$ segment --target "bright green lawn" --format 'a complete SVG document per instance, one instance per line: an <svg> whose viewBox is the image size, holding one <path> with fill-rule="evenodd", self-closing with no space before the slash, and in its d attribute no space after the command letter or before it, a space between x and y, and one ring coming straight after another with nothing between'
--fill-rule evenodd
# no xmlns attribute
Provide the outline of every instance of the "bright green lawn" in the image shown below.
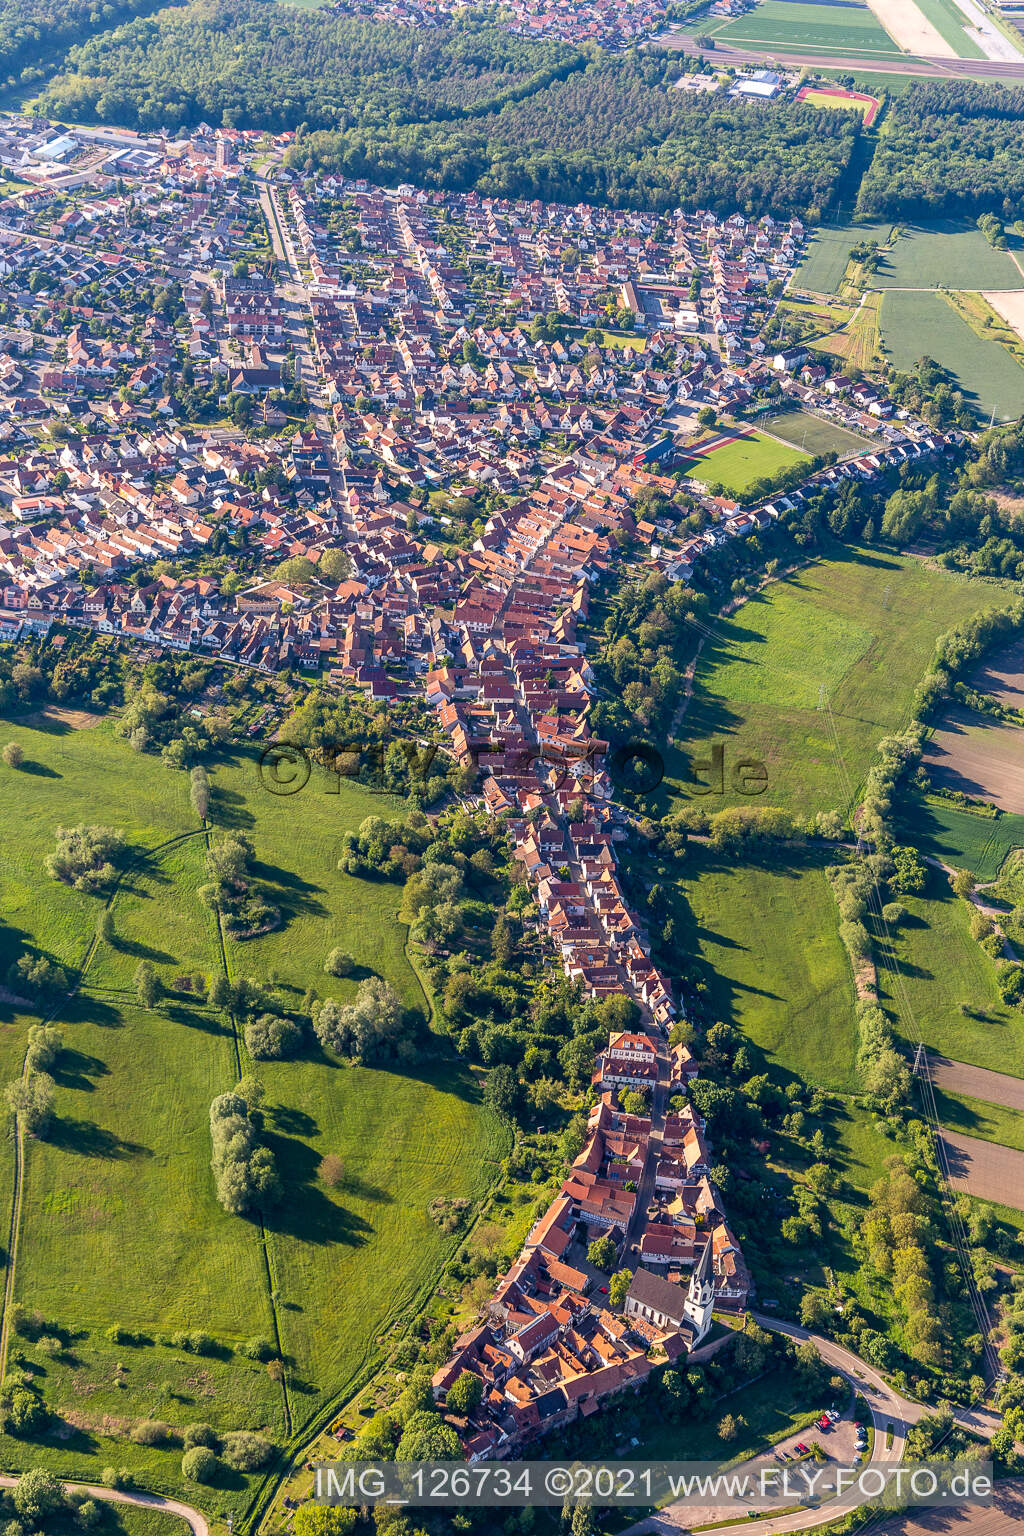
<svg viewBox="0 0 1024 1536"><path fill-rule="evenodd" d="M709 485L722 484L727 495L740 496L756 481L776 474L781 470L808 460L809 456L759 433L752 433L686 462L687 472Z"/></svg>
<svg viewBox="0 0 1024 1536"><path fill-rule="evenodd" d="M765 424L766 431L813 455L834 452L841 457L870 450L867 439L856 435L830 421L800 410L789 410L772 417ZM850 310L843 310L843 317L849 316Z"/></svg>
<svg viewBox="0 0 1024 1536"><path fill-rule="evenodd" d="M930 661L936 637L965 615L1006 601L1005 588L975 580L954 578L915 559L876 551L845 549L770 586L716 626L716 638L705 643L698 665L694 692L678 733L678 746L698 759L706 758L712 741L725 743L726 794L703 802L712 810L731 803L753 803L729 787L732 768L744 757L765 762L769 784L761 802L804 814L821 809L848 809L882 737L908 723L915 690ZM689 801L683 753L667 753L668 784Z"/></svg>
<svg viewBox="0 0 1024 1536"><path fill-rule="evenodd" d="M820 1411L826 1400L816 1405L794 1380L791 1371L775 1370L715 1403L713 1412L701 1423L673 1424L663 1418L646 1417L636 1430L641 1445L622 1451L629 1459L660 1460L692 1460L735 1464L761 1453L790 1434L813 1423L813 1410ZM726 1413L741 1414L744 1422L738 1437L727 1444L720 1439L716 1428Z"/></svg>
<svg viewBox="0 0 1024 1536"><path fill-rule="evenodd" d="M928 356L949 372L970 406L974 407L987 424L993 411L998 422L1015 419L1024 413L1024 370L1009 352L996 341L980 337L940 294L930 291L886 291L881 313L881 336L891 362L901 371L910 371L922 357ZM1017 283L1021 275L1013 268Z"/></svg>
<svg viewBox="0 0 1024 1536"><path fill-rule="evenodd" d="M282 1441L362 1373L389 1328L409 1313L453 1247L426 1213L437 1194L480 1199L507 1149L503 1130L482 1106L476 1081L439 1041L434 1059L408 1073L345 1066L311 1045L299 1060L259 1066L266 1090L266 1122L287 1192L262 1245L257 1224L224 1215L214 1200L209 1165L208 1103L237 1079L236 1040L228 1018L173 998L145 1013L127 991L140 957L149 957L168 985L183 970L217 971L221 963L216 924L196 895L205 880L201 833L134 867L113 902L116 942L97 946L81 994L62 1019L70 1047L57 1064L58 1120L47 1140L28 1142L15 1296L57 1324L76 1330L76 1366L46 1363L48 1397L75 1417L76 1434L20 1454L93 1479L109 1463L134 1466L151 1486L178 1486L177 1453L110 1442L119 1422L154 1414L180 1425L201 1417L222 1428L264 1425ZM401 805L344 780L339 795L325 795L314 780L300 798L275 798L261 788L250 756L214 767L211 819L244 830L255 844L259 875L287 920L281 932L226 947L231 975L276 976L293 1008L307 987L346 998L358 983L325 977L323 957L337 943L391 982L407 1004L425 1009L421 987L405 955L397 885L353 879L336 871L341 835L371 814L396 814ZM57 822L97 821L124 826L134 847L154 846L197 825L187 800L187 778L115 740L109 728L60 733L3 722L3 737L20 741L34 770L4 773L0 818L0 909L20 934L36 934L61 962L73 967L86 951L100 903L48 881L41 867ZM158 1342L176 1329L205 1329L230 1345L278 1328L287 1362L286 1393L250 1361L199 1362ZM20 1067L26 1021L0 1011L0 1064L9 1077ZM106 1345L103 1331L114 1323L146 1332L154 1342L135 1351ZM316 1167L328 1151L342 1157L346 1176L335 1190L319 1184ZM240 1512L250 1494L240 1479L208 1497ZM0 1194L9 1200L11 1151L0 1159ZM113 1380L113 1365L128 1353L125 1387Z"/></svg>
<svg viewBox="0 0 1024 1536"><path fill-rule="evenodd" d="M779 1073L840 1091L855 1088L856 1033L853 983L847 954L839 939L837 910L823 872L826 856L823 852L780 850L769 863L741 865L695 846L688 856L680 886L685 899L676 904L680 957L699 954L711 991L714 1018L735 1023Z"/></svg>
<svg viewBox="0 0 1024 1536"><path fill-rule="evenodd" d="M794 3L790 0L761 0L752 11L739 18L708 30L731 46L763 42L783 50L793 47L804 50L870 55L875 57L896 56L901 52L867 6L857 8L828 6L811 3Z"/></svg>
<svg viewBox="0 0 1024 1536"><path fill-rule="evenodd" d="M889 951L884 941L879 941L879 987L885 1004L897 1019L900 1032L911 1046L921 1039L948 1058L1024 1077L1024 1015L1003 1005L996 987L996 965L970 935L968 906L953 894L942 873L929 866L925 896L902 898L914 918L894 938L894 952Z"/></svg>

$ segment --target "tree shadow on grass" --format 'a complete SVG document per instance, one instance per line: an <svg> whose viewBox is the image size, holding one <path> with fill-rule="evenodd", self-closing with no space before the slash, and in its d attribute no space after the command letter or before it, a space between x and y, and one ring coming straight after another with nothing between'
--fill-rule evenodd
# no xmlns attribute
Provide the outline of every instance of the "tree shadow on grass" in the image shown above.
<svg viewBox="0 0 1024 1536"><path fill-rule="evenodd" d="M210 810L207 818L214 826L230 830L237 830L253 827L256 823L256 817L249 809L244 796L236 791L218 785L214 779L211 783Z"/></svg>
<svg viewBox="0 0 1024 1536"><path fill-rule="evenodd" d="M268 1131L263 1137L274 1155L284 1187L284 1196L279 1205L264 1214L264 1225L269 1230L317 1245L337 1243L355 1247L362 1245L373 1231L371 1224L361 1217L332 1201L317 1187L316 1172L319 1162L317 1152L300 1140Z"/></svg>
<svg viewBox="0 0 1024 1536"><path fill-rule="evenodd" d="M52 1071L53 1080L61 1087L88 1092L94 1091L95 1085L90 1078L108 1076L110 1068L98 1058L64 1046Z"/></svg>
<svg viewBox="0 0 1024 1536"><path fill-rule="evenodd" d="M59 1149L82 1156L111 1160L124 1160L153 1157L152 1150L137 1143L124 1140L111 1131L92 1122L66 1117L54 1120L44 1140Z"/></svg>
<svg viewBox="0 0 1024 1536"><path fill-rule="evenodd" d="M51 779L60 779L64 776L50 767L35 760L25 759L20 766L20 771L33 777Z"/></svg>
<svg viewBox="0 0 1024 1536"><path fill-rule="evenodd" d="M80 1455L95 1454L99 1445L98 1438L90 1432L78 1426L72 1425L55 1413L54 1419L44 1438L44 1442L59 1448L63 1451L76 1453Z"/></svg>
<svg viewBox="0 0 1024 1536"><path fill-rule="evenodd" d="M155 964L175 964L175 957L167 952L145 944L139 941L118 938L113 941L112 946L118 952L132 958L149 961Z"/></svg>
<svg viewBox="0 0 1024 1536"><path fill-rule="evenodd" d="M297 1137L310 1138L317 1134L318 1126L313 1117L306 1112L292 1106L278 1104L271 1107L269 1113L277 1130L283 1134Z"/></svg>
<svg viewBox="0 0 1024 1536"><path fill-rule="evenodd" d="M163 1010L165 1016L174 1023L212 1035L230 1035L232 1030L222 1022L220 1015L212 1011L205 1011L180 1005L167 1005Z"/></svg>

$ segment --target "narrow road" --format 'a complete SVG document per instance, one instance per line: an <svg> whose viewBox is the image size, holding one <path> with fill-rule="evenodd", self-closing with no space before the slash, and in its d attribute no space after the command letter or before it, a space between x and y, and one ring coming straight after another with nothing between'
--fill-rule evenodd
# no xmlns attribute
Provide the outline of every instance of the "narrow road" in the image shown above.
<svg viewBox="0 0 1024 1536"><path fill-rule="evenodd" d="M907 1429L933 1411L930 1406L907 1399L890 1387L876 1369L842 1346L798 1326L753 1311L754 1320L765 1328L782 1333L798 1342L811 1341L824 1361L849 1382L865 1401L873 1418L874 1438L870 1466L897 1465L904 1457ZM759 1536L783 1536L787 1533L802 1531L839 1519L865 1502L854 1492L841 1498L752 1523L744 1519L716 1527L715 1536L750 1536L752 1529ZM686 1504L673 1504L628 1529L624 1536L679 1536L688 1529ZM963 1428L985 1440L990 1440L1000 1425L1000 1417L989 1409L956 1409L955 1420ZM886 1444L891 1425L892 1444Z"/></svg>
<svg viewBox="0 0 1024 1536"><path fill-rule="evenodd" d="M187 1522L195 1536L209 1536L209 1524L200 1511L179 1501L152 1494L123 1490L114 1490L104 1487L68 1481L63 1484L70 1491L80 1491L95 1499L106 1502L144 1508L152 1508L167 1514L181 1518ZM20 1479L15 1475L0 1475L0 1487L14 1488Z"/></svg>

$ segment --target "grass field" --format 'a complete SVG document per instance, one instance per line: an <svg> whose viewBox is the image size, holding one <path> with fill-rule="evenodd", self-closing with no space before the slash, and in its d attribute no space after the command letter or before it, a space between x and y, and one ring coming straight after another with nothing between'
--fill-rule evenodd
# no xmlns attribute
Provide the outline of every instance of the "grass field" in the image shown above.
<svg viewBox="0 0 1024 1536"><path fill-rule="evenodd" d="M821 89L807 88L800 95L798 99L821 108L833 110L855 110L860 112L862 116L874 115L878 106L877 100L861 100L854 96L843 97L831 89Z"/></svg>
<svg viewBox="0 0 1024 1536"><path fill-rule="evenodd" d="M794 289L829 295L838 293L849 262L852 247L861 242L874 240L881 244L887 240L892 230L891 221L858 223L847 222L832 226L823 226L814 231L803 261L795 272L792 285Z"/></svg>
<svg viewBox="0 0 1024 1536"><path fill-rule="evenodd" d="M841 457L868 450L867 440L815 415L799 410L789 410L771 417L764 425L764 429L812 455L834 452Z"/></svg>
<svg viewBox="0 0 1024 1536"><path fill-rule="evenodd" d="M899 1021L900 1032L911 1046L921 1039L929 1046L954 1060L1024 1077L1024 1015L1003 1005L996 987L996 965L970 935L968 906L953 894L941 872L929 867L925 894L903 899L913 918L894 938L891 950L884 941L879 943L879 988L885 1004Z"/></svg>
<svg viewBox="0 0 1024 1536"><path fill-rule="evenodd" d="M879 268L871 279L871 285L880 288L934 289L940 286L973 290L1019 289L1022 285L1021 273L1008 251L995 250L973 224L955 220L938 220L925 224L901 225L902 233L884 253ZM1019 237L1008 231L1007 238L1011 248L1020 258L1023 246Z"/></svg>
<svg viewBox="0 0 1024 1536"><path fill-rule="evenodd" d="M931 658L936 637L960 617L1006 600L1000 586L952 577L915 559L875 551L838 549L835 555L770 586L717 626L714 640L706 641L697 668L694 692L677 736L679 747L701 759L712 741L725 742L727 794L713 804L750 803L727 786L732 764L744 756L764 761L770 778L763 802L803 814L849 807L881 737L907 723L914 691ZM671 779L683 779L685 762L669 753L667 770Z"/></svg>
<svg viewBox="0 0 1024 1536"><path fill-rule="evenodd" d="M838 7L785 0L760 0L753 10L741 17L707 30L725 43L736 46L760 43L786 50L792 47L804 51L830 52L879 57L896 57L900 51L868 7Z"/></svg>
<svg viewBox="0 0 1024 1536"><path fill-rule="evenodd" d="M884 346L894 366L908 372L921 357L928 356L949 372L967 400L987 423L993 410L998 421L1012 420L1024 413L1024 370L996 340L989 341L980 336L940 294L930 291L886 291L881 313L881 329Z"/></svg>
<svg viewBox="0 0 1024 1536"><path fill-rule="evenodd" d="M757 480L774 475L783 469L807 460L807 456L796 449L776 442L757 432L737 439L685 463L686 471L708 484L721 484L729 495L740 496Z"/></svg>
<svg viewBox="0 0 1024 1536"><path fill-rule="evenodd" d="M935 1092L938 1120L945 1127L959 1133L991 1141L1009 1147L1024 1151L1024 1115L1008 1107L994 1105L936 1088Z"/></svg>
<svg viewBox="0 0 1024 1536"><path fill-rule="evenodd" d="M404 1073L343 1065L311 1045L296 1061L262 1064L267 1139L275 1151L287 1194L261 1239L259 1225L223 1214L214 1199L209 1167L208 1103L237 1080L239 1056L230 1020L208 1008L170 999L152 1011L139 1010L129 989L138 959L148 956L166 982L188 967L213 975L221 965L216 922L198 900L205 849L201 833L141 862L114 899L115 943L98 945L80 995L60 1019L70 1045L57 1063L58 1120L45 1141L28 1141L15 1296L75 1335L68 1359L33 1358L70 1430L38 1446L18 1445L17 1456L94 1479L109 1464L134 1466L150 1487L177 1486L177 1453L113 1442L134 1419L154 1415L180 1425L202 1418L223 1429L264 1426L282 1442L365 1370L385 1336L430 1285L453 1244L428 1216L429 1201L440 1194L480 1199L507 1145L500 1124L482 1107L476 1081L439 1041L434 1058ZM421 986L406 957L396 886L353 879L336 871L340 836L370 814L394 813L400 805L344 780L336 797L310 785L300 801L275 798L260 788L252 758L242 755L214 767L211 820L245 830L255 843L259 874L287 919L283 929L252 942L227 944L229 973L269 978L293 1005L309 985L343 999L358 985L324 976L323 956L340 942L366 972L385 975L408 1005L425 1007ZM5 720L2 735L21 742L32 770L5 771L0 809L0 908L13 926L73 968L85 954L99 902L48 881L41 867L58 822L98 821L125 826L133 846L154 846L197 827L187 799L187 778L115 740L108 724L89 731L40 730ZM273 1337L278 1329L287 1365L284 1387L240 1357L202 1361L162 1342L176 1329L207 1329L230 1349L256 1332ZM9 1078L21 1067L25 1020L0 1010L0 1063ZM200 1497L240 1511L249 1496L245 1478ZM336 1189L321 1186L316 1167L327 1152L341 1156L346 1174ZM150 1342L135 1350L109 1344L104 1333L113 1323L142 1332ZM0 1189L9 1210L11 1149L0 1158Z"/></svg>
<svg viewBox="0 0 1024 1536"><path fill-rule="evenodd" d="M855 1085L856 1034L853 980L847 955L838 936L838 915L822 869L828 859L820 852L778 852L771 863L739 865L696 847L685 865L676 928L682 931L681 953L699 955L710 987L714 1018L737 1024L769 1065L784 1077L794 1077L832 1089L850 1091Z"/></svg>
<svg viewBox="0 0 1024 1536"><path fill-rule="evenodd" d="M968 868L980 881L994 880L1011 848L1024 846L1024 816L1003 814L996 818L989 818L915 795L905 799L898 812L899 835L922 851L950 865Z"/></svg>

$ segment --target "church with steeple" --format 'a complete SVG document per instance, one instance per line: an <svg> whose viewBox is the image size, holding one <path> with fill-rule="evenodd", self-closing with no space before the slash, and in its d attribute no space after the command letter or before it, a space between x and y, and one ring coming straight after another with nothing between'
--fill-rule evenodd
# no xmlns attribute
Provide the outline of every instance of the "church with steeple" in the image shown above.
<svg viewBox="0 0 1024 1536"><path fill-rule="evenodd" d="M697 1348L710 1331L713 1319L715 1292L712 1242L709 1236L692 1273L686 1289L644 1269L638 1269L635 1273L625 1300L624 1313L626 1317L663 1331L678 1330L689 1352Z"/></svg>

